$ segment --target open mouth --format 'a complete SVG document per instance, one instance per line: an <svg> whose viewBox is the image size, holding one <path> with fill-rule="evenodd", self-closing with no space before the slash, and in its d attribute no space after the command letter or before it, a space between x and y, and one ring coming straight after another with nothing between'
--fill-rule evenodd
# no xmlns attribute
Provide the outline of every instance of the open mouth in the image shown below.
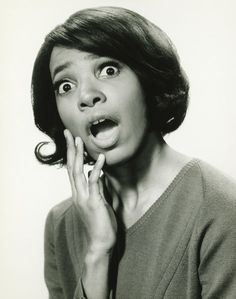
<svg viewBox="0 0 236 299"><path fill-rule="evenodd" d="M92 135L96 138L100 139L104 139L108 138L112 135L114 130L118 125L116 122L110 119L107 119L103 118L93 122L90 127L90 131Z"/></svg>

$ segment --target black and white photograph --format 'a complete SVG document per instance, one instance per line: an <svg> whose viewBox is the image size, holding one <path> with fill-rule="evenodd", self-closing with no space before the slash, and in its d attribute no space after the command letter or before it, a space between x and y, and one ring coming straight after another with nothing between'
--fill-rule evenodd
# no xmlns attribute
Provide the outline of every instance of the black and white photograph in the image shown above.
<svg viewBox="0 0 236 299"><path fill-rule="evenodd" d="M1 254L1 298L13 299L236 299L236 102L235 90L236 72L236 24L235 17L236 5L233 0L223 1L204 0L157 1L111 0L65 1L13 0L1 5L1 62L0 83L2 92L0 125L1 139L1 211L0 220L2 237Z"/></svg>

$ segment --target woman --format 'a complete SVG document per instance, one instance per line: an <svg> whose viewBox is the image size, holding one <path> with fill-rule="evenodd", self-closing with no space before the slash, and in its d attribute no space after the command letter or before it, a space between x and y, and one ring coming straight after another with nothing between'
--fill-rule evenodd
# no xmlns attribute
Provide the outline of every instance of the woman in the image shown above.
<svg viewBox="0 0 236 299"><path fill-rule="evenodd" d="M204 162L186 156L173 150L164 141L163 136L177 129L185 118L188 101L188 83L180 64L175 50L169 38L156 26L138 14L122 8L104 7L79 11L47 35L35 62L32 80L33 106L36 126L52 138L56 146L53 155L43 155L40 150L46 143L40 143L35 150L36 156L41 163L67 165L72 191L72 197L53 208L48 215L45 233L45 276L50 298L125 298L234 298L236 294L236 217L235 184ZM88 180L84 173L84 163L94 164Z"/></svg>

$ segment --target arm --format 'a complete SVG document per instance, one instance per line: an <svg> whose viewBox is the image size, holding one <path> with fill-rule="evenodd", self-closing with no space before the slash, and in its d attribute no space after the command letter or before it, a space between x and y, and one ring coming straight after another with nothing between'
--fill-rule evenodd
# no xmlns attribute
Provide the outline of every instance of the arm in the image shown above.
<svg viewBox="0 0 236 299"><path fill-rule="evenodd" d="M44 237L45 237L44 246L44 272L45 280L48 290L49 295L49 299L65 299L66 295L64 293L60 277L56 260L55 248L54 239L54 214L52 209L47 217L45 228L45 232ZM85 297L81 279L80 279L76 286L76 290L74 295L74 299L86 299Z"/></svg>
<svg viewBox="0 0 236 299"><path fill-rule="evenodd" d="M44 263L44 271L46 284L49 292L49 299L63 299L64 297L63 291L61 286L60 279L58 273L56 261L55 256L54 246L53 221L53 216L51 211L48 215L46 222L45 228L45 232L44 239L45 237L44 246L44 256L45 254Z"/></svg>
<svg viewBox="0 0 236 299"><path fill-rule="evenodd" d="M84 174L83 163L83 145L82 141L78 136L76 139L76 146L74 143L73 137L67 129L65 135L67 143L67 165L68 173L72 189L72 196L78 215L84 224L87 242L87 252L83 267L82 279L79 283L83 288L85 297L89 299L104 299L108 298L110 291L110 287L108 282L109 278L109 268L112 250L115 244L117 227L116 220L112 209L106 201L104 197L102 185L100 178L101 171L105 161L105 156L100 154L87 182ZM74 299L80 298L75 292Z"/></svg>
<svg viewBox="0 0 236 299"><path fill-rule="evenodd" d="M222 205L216 218L210 221L203 239L200 254L199 276L202 287L202 298L207 299L231 299L236 298L236 204L235 203L226 207Z"/></svg>
<svg viewBox="0 0 236 299"><path fill-rule="evenodd" d="M84 267L82 277L82 282L87 298L108 298L110 289L109 288L109 272L110 258L111 258L110 254L88 253L85 259Z"/></svg>

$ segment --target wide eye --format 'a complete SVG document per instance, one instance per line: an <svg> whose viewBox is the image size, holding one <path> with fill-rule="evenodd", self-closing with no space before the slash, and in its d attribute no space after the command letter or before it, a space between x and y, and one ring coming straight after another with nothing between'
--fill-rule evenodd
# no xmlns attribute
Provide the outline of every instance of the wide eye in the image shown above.
<svg viewBox="0 0 236 299"><path fill-rule="evenodd" d="M59 83L56 89L58 93L59 94L61 95L66 93L70 91L70 90L76 85L68 81L64 81L64 82Z"/></svg>
<svg viewBox="0 0 236 299"><path fill-rule="evenodd" d="M103 67L102 68L99 76L103 78L112 77L113 77L119 74L120 70L118 66L116 65L107 65Z"/></svg>

